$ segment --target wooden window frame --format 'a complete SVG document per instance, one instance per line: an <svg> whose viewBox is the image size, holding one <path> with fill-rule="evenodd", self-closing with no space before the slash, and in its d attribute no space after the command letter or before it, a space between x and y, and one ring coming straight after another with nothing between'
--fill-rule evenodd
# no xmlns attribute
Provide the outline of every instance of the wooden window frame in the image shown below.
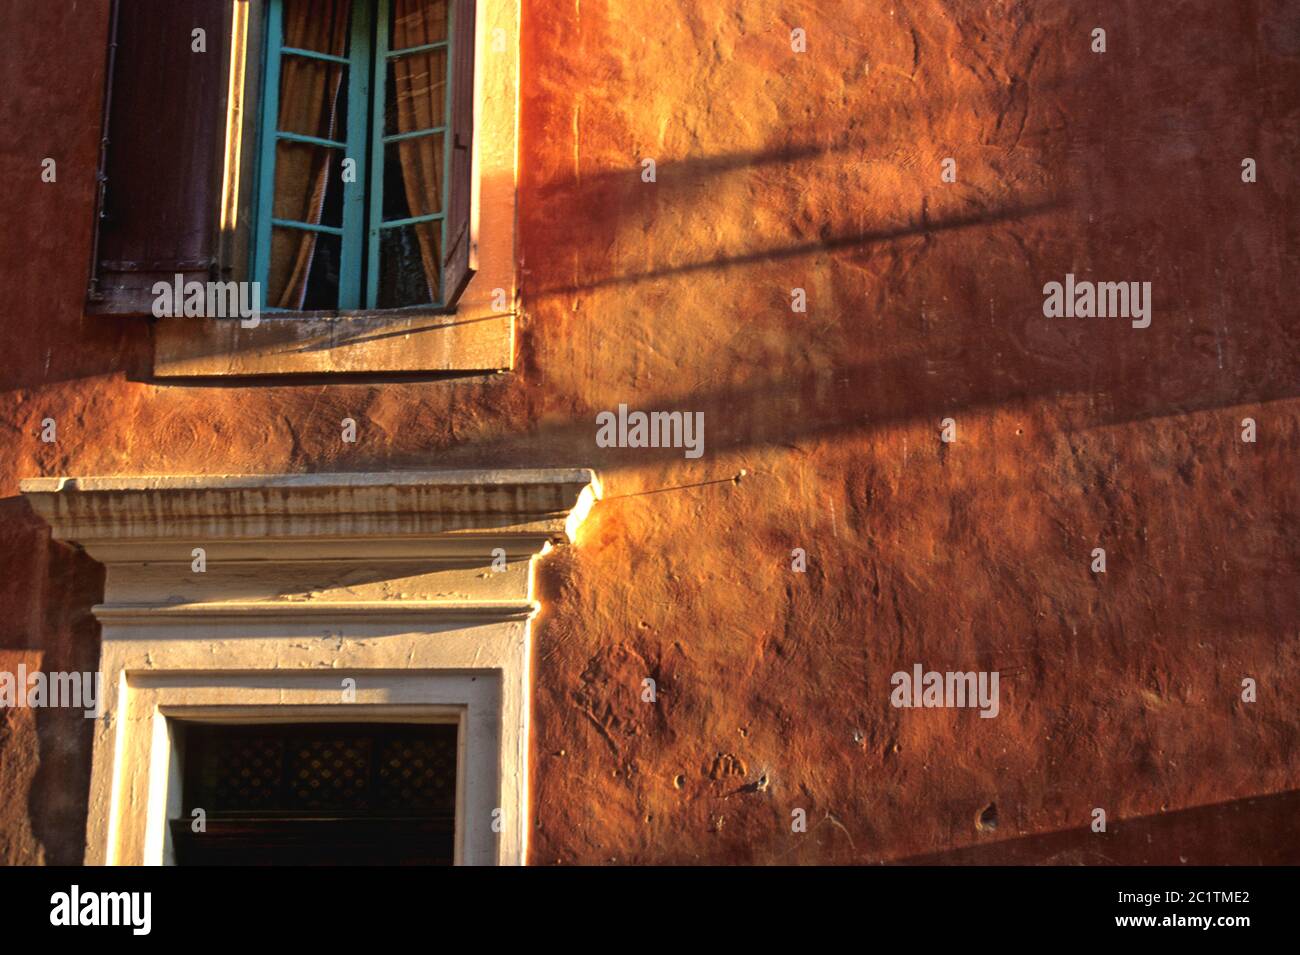
<svg viewBox="0 0 1300 955"><path fill-rule="evenodd" d="M304 229L341 238L339 302L338 313L384 313L404 310L378 307L381 236L382 230L436 221L441 235L437 301L406 307L430 312L448 309L445 261L441 261L448 242L448 212L455 183L452 174L454 112L457 104L455 66L459 3L448 2L447 39L405 50L388 50L391 0L354 0L348 58L285 47L282 33L283 0L267 0L260 129L257 146L258 170L253 273L267 291L273 227ZM365 170L358 184L344 200L342 226L336 227L278 220L269 214L274 205L276 148L281 141L312 144L342 150ZM348 128L345 140L329 141L277 129L280 66L286 55L347 66ZM442 193L437 204L439 211L386 222L383 218L385 149L401 140L436 135L443 139ZM445 49L443 125L429 129L385 135L387 64L400 56ZM264 313L302 314L304 310L271 308L263 301ZM362 287L362 261L367 281Z"/></svg>
<svg viewBox="0 0 1300 955"><path fill-rule="evenodd" d="M365 120L373 108L373 97L364 96L371 73L371 11L374 4L368 0L353 0L351 7L351 32L348 57L343 59L347 76L348 128L343 141L330 141L278 130L281 63L286 55L336 63L342 59L306 50L284 53L282 22L284 0L265 0L266 27L261 55L264 66L259 108L261 119L257 144L257 198L252 220L254 231L252 275L262 284L262 311L296 314L298 310L269 309L267 299L273 227L296 228L339 237L341 250L338 296L339 312L358 308L363 234L362 212L371 186L369 164L362 166L361 187L345 191L342 227L278 220L273 217L277 147L281 141L315 144L344 150L345 155L360 161L365 154Z"/></svg>

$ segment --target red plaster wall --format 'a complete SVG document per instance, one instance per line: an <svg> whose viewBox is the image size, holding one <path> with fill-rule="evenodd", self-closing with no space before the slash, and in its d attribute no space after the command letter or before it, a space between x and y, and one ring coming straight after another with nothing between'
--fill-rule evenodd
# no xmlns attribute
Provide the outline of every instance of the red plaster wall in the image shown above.
<svg viewBox="0 0 1300 955"><path fill-rule="evenodd" d="M782 2L778 0L524 0L521 213L525 312L513 374L440 380L151 383L149 323L85 317L83 305L108 3L11 0L0 9L0 409L0 666L36 654L50 670L94 666L102 570L48 535L16 493L19 478L39 475L280 472L469 466L591 465L601 470L607 492L576 545L546 558L535 661L532 862L1299 862L1299 634L1296 158L1300 5L1292 0ZM80 861L91 735L79 713L0 711L0 862ZM1042 317L1042 285L1065 276L1154 283L1153 325ZM596 448L594 416L618 406L705 412L706 454ZM936 670L998 669L1002 713L891 708L889 676L918 662ZM1105 836L1087 830L1095 806L1113 821ZM357 444L339 442L342 417L359 421ZM57 445L38 441L43 417L58 421ZM790 572L791 548L807 549L808 574ZM790 311L791 287L807 289L808 313ZM1109 572L1092 575L1089 553L1105 547ZM1258 443L1238 439L1244 416L1258 420ZM942 158L958 160L958 182L940 183ZM1107 29L1108 52L1089 52L1093 27ZM1257 159L1259 182L1241 183L1240 161ZM943 417L957 420L957 443L939 443ZM39 181L45 156L58 160L58 183ZM1258 681L1258 703L1240 701L1242 678ZM790 832L792 809L807 811L808 833ZM640 702L644 678L657 680L658 703ZM790 51L794 26L807 30L807 53ZM644 157L657 160L657 182L641 182Z"/></svg>

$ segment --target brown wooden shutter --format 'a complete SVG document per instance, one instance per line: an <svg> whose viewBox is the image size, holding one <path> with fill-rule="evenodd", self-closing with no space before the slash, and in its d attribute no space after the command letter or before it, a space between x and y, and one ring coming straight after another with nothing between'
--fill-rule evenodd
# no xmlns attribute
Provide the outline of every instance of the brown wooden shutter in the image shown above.
<svg viewBox="0 0 1300 955"><path fill-rule="evenodd" d="M97 213L98 227L89 293L88 311L111 314L150 314L155 295L149 290L158 281L210 280L214 266L224 131L222 110L228 79L227 0L116 0L110 48ZM206 52L192 52L193 31L199 27L206 31Z"/></svg>
<svg viewBox="0 0 1300 955"><path fill-rule="evenodd" d="M454 305L474 272L474 264L471 260L471 236L470 231L474 118L475 0L454 0L453 20L452 107L451 123L452 147L447 218L447 247L444 261L445 305Z"/></svg>

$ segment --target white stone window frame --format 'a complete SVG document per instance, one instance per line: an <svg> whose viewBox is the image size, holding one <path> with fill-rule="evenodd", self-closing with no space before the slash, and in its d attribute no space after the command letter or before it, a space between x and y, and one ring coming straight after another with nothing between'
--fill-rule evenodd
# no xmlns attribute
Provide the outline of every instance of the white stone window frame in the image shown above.
<svg viewBox="0 0 1300 955"><path fill-rule="evenodd" d="M457 864L522 864L527 861L531 620L539 609L533 594L534 561L558 543L570 542L601 490L589 469L219 477L39 478L22 482L22 491L59 539L77 544L106 566L105 601L93 609L103 628L100 670L104 700L95 731L85 862L89 864L159 865L174 862L167 820L179 818L181 793L175 722L455 722L459 725L455 857ZM194 547L204 548L204 572L192 572ZM346 697L344 678L355 680L354 696Z"/></svg>

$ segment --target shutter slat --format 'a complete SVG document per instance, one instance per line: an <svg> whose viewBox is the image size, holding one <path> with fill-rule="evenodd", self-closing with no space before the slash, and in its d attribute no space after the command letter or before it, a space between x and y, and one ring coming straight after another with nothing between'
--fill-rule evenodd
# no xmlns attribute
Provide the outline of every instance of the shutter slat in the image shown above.
<svg viewBox="0 0 1300 955"><path fill-rule="evenodd" d="M215 261L224 125L220 112L228 70L224 36L229 5L225 0L118 0L112 62L104 136L107 142L98 212L96 254L89 298L89 311L108 314L150 314L154 296L150 288L158 281L172 282L177 272L189 280L208 281ZM192 52L192 31L198 27L206 31L206 53Z"/></svg>
<svg viewBox="0 0 1300 955"><path fill-rule="evenodd" d="M445 305L454 305L473 273L471 258L471 200L474 118L475 0L453 0L453 18L452 107L450 144L452 149L447 216L447 245L444 260Z"/></svg>

